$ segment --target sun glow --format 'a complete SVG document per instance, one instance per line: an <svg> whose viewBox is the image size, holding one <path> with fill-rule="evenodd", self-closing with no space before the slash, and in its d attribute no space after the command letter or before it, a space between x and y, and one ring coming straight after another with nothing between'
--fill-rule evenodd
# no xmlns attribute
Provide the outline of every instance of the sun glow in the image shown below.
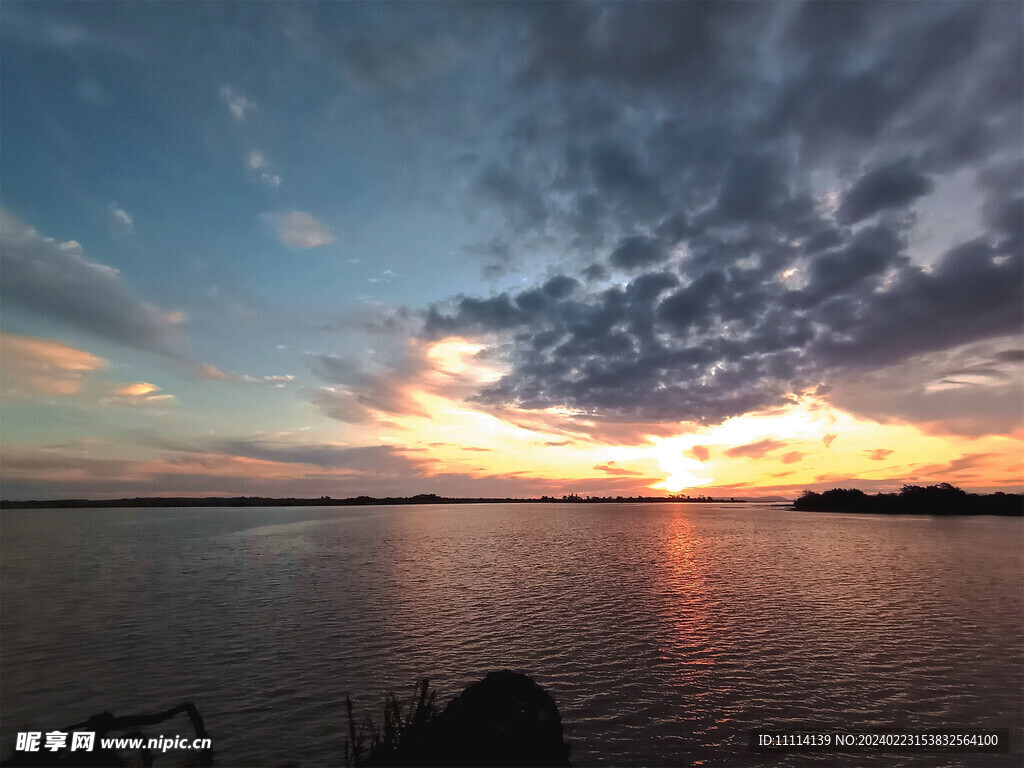
<svg viewBox="0 0 1024 768"><path fill-rule="evenodd" d="M741 415L711 426L680 422L674 435L662 424L634 424L602 420L601 415L567 407L528 409L488 404L475 398L481 389L506 373L505 364L489 356L489 347L454 336L416 349L423 366L411 366L406 380L390 382L401 410L378 411L367 423L372 437L353 424L348 438L355 444L373 442L390 445L419 461L425 478L451 474L493 481L507 487L509 478L517 478L520 495L539 494L562 486L566 491L605 495L641 495L656 491L673 494L701 488L710 495L792 495L804 489L856 484L866 489L944 481L1005 486L1018 483L1020 439L992 434L964 441L952 436L929 434L906 422L880 423L845 412L811 391L790 395L785 405Z"/></svg>
<svg viewBox="0 0 1024 768"><path fill-rule="evenodd" d="M440 370L451 373L464 373L472 363L472 358L485 349L486 345L469 342L460 338L449 338L436 343L429 347L425 356Z"/></svg>

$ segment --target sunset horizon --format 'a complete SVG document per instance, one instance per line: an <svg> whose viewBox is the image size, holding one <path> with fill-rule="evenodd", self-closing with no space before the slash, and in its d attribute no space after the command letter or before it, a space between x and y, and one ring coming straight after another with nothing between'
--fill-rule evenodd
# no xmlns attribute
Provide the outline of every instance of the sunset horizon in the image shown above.
<svg viewBox="0 0 1024 768"><path fill-rule="evenodd" d="M515 765L727 768L780 765L1020 768L1024 753L1024 3L969 0L319 0L89 1L2 0L0 27L0 760L3 767Z"/></svg>
<svg viewBox="0 0 1024 768"><path fill-rule="evenodd" d="M171 495L357 496L696 493L765 496L850 485L873 491L944 481L978 492L1024 488L1024 273L1021 250L1020 98L1007 80L1020 49L1005 33L1012 6L892 5L883 12L780 4L587 9L572 5L416 6L338 5L147 6L9 4L3 26L2 255L0 495L7 499ZM676 38L646 38L646 25L661 14ZM830 95L845 87L856 102L844 105ZM167 45L165 27L185 42Z"/></svg>

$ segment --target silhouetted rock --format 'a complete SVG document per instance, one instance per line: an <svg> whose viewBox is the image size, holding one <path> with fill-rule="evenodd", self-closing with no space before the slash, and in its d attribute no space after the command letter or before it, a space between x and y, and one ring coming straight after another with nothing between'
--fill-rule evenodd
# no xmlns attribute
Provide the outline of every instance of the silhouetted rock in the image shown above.
<svg viewBox="0 0 1024 768"><path fill-rule="evenodd" d="M527 675L504 670L490 673L482 680L470 685L437 715L427 694L426 681L421 681L416 690L420 704L410 707L408 715L401 714L395 704L390 704L391 716L386 713L385 733L380 735L364 759L355 758L356 766L569 766L569 745L564 741L561 717L553 698ZM357 737L349 714L353 743ZM398 735L395 739L387 733L389 728Z"/></svg>
<svg viewBox="0 0 1024 768"><path fill-rule="evenodd" d="M527 675L504 670L490 673L481 681L473 684L447 705L434 724L434 751L432 764L460 766L568 766L569 745L564 742L561 717L553 698Z"/></svg>

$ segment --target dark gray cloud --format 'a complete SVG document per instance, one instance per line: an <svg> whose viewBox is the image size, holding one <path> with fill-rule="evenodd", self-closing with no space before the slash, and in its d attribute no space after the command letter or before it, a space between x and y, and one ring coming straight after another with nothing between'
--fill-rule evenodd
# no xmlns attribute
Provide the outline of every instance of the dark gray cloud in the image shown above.
<svg viewBox="0 0 1024 768"><path fill-rule="evenodd" d="M856 181L846 194L839 209L839 219L845 223L855 223L880 211L888 209L902 209L915 200L931 191L933 187L931 180L920 172L911 159L903 158L867 172Z"/></svg>
<svg viewBox="0 0 1024 768"><path fill-rule="evenodd" d="M59 242L43 235L4 211L0 211L0 294L5 302L81 329L108 340L138 349L169 355L181 354L184 337L182 316L162 311L134 296L130 287L117 270L86 258L77 241Z"/></svg>
<svg viewBox="0 0 1024 768"><path fill-rule="evenodd" d="M744 43L745 33L757 30L771 13L765 3L669 3L657 8L626 4L603 4L593 7L583 4L535 4L525 7L531 45L521 77L526 82L558 80L574 83L598 82L629 88L653 88L677 86L700 91L709 87L700 76L706 72L710 61L739 73L746 72L751 63L750 46Z"/></svg>
<svg viewBox="0 0 1024 768"><path fill-rule="evenodd" d="M574 292L580 286L579 281L565 275L557 275L548 280L542 287L543 292L554 299L562 299Z"/></svg>
<svg viewBox="0 0 1024 768"><path fill-rule="evenodd" d="M497 335L505 340L510 373L477 395L482 402L532 408L566 406L609 419L720 420L747 410L781 402L787 392L829 383L918 355L1011 333L1024 325L1022 162L1022 8L1009 4L892 2L881 5L812 2L801 4L611 4L503 7L523 23L521 55L509 62L518 75L509 93L517 114L478 176L477 189L505 215L504 237L557 245L564 274L581 278L572 292L554 296L540 286L485 297L460 296L451 310L430 309L423 332L432 339L449 333ZM940 199L944 184L973 175L983 205L972 235L917 251L919 214L926 209L933 221L960 215L970 230L973 212ZM630 283L609 282L625 272Z"/></svg>
<svg viewBox="0 0 1024 768"><path fill-rule="evenodd" d="M623 239L611 254L609 260L613 266L623 269L633 269L639 267L647 267L664 261L668 256L664 246L654 239L638 236L630 236Z"/></svg>
<svg viewBox="0 0 1024 768"><path fill-rule="evenodd" d="M548 215L546 205L541 192L537 187L510 170L493 165L484 169L476 180L476 191L482 199L490 201L501 207L515 229L524 230L540 229L544 224Z"/></svg>
<svg viewBox="0 0 1024 768"><path fill-rule="evenodd" d="M242 456L267 461L291 464L310 464L326 469L345 469L384 477L407 474L421 474L433 464L432 460L409 456L393 447L384 445L374 446L342 447L318 444L304 445L288 445L263 442L256 440L229 440L218 443L212 447L216 452L231 456Z"/></svg>
<svg viewBox="0 0 1024 768"><path fill-rule="evenodd" d="M837 247L825 251L816 256L810 263L808 271L810 280L803 292L805 301L814 302L837 296L848 295L855 286L870 278L879 278L890 268L907 262L900 230L892 226L880 225L861 230Z"/></svg>

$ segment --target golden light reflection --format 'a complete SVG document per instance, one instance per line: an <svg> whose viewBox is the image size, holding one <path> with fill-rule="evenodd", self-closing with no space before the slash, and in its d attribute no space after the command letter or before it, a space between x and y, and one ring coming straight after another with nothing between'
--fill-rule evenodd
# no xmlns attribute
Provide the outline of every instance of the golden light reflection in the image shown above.
<svg viewBox="0 0 1024 768"><path fill-rule="evenodd" d="M661 561L664 565L663 583L664 606L669 632L666 644L674 657L699 666L713 663L711 636L708 625L708 586L703 563L688 515L688 510L674 508L661 538L663 546Z"/></svg>

